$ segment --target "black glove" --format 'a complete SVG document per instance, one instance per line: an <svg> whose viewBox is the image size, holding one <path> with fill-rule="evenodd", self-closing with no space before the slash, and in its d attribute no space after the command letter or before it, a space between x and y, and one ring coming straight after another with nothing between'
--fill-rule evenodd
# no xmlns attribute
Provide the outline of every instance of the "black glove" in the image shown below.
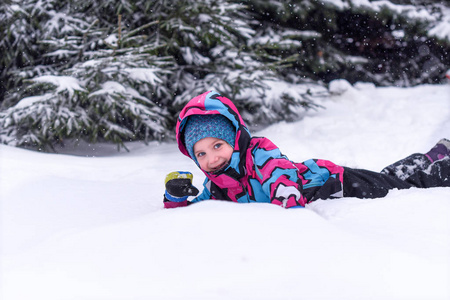
<svg viewBox="0 0 450 300"><path fill-rule="evenodd" d="M172 208L184 206L187 206L187 198L190 196L194 196L198 194L199 190L192 185L193 174L189 172L176 171L170 173L166 176L165 183L166 190L164 196L164 208Z"/></svg>

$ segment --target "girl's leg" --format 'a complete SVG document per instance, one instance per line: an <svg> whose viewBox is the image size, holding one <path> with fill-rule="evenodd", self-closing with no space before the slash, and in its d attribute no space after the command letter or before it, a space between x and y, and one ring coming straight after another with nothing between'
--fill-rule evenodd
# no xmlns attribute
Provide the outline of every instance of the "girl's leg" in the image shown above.
<svg viewBox="0 0 450 300"><path fill-rule="evenodd" d="M362 169L355 169L344 167L343 180L343 196L346 197L369 198L377 198L384 197L392 189L407 189L413 186L397 177Z"/></svg>
<svg viewBox="0 0 450 300"><path fill-rule="evenodd" d="M389 166L383 169L381 173L396 177L409 183L416 187L423 188L443 186L448 186L449 174L450 145L450 141L446 139L442 139L429 151L425 154L416 153Z"/></svg>
<svg viewBox="0 0 450 300"><path fill-rule="evenodd" d="M421 170L426 170L432 163L425 154L416 153L411 155L384 168L380 173L392 176L397 177L402 180L405 180L412 175L417 172Z"/></svg>
<svg viewBox="0 0 450 300"><path fill-rule="evenodd" d="M385 168L379 173L360 169L344 168L343 182L344 188L344 197L373 198L383 197L392 189L407 189L411 187L423 188L438 187L450 187L450 140L442 139L430 151L425 154L416 153Z"/></svg>
<svg viewBox="0 0 450 300"><path fill-rule="evenodd" d="M368 170L358 169L344 168L343 185L344 183L344 197L371 198L375 198L384 197L392 189L407 189L413 187L421 188L440 187L450 187L450 158L446 158L429 164L427 168L423 170L416 168L413 174L403 179L401 177L388 174L373 172ZM399 173L403 175L406 173Z"/></svg>
<svg viewBox="0 0 450 300"><path fill-rule="evenodd" d="M419 170L404 180L405 182L410 184L415 187L421 188L440 187L450 187L450 157L446 157L446 158L436 161L429 165L429 167L423 170Z"/></svg>

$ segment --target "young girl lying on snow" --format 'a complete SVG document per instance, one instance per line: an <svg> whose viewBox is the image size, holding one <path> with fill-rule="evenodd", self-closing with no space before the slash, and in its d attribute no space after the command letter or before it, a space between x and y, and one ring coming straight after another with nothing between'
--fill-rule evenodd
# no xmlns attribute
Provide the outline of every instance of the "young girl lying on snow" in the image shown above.
<svg viewBox="0 0 450 300"><path fill-rule="evenodd" d="M207 199L214 199L245 203L254 202L270 202L287 208L302 207L315 200L345 197L372 198L384 197L392 189L407 189L411 187L424 188L450 186L450 140L443 139L426 154L414 154L385 168L379 173L361 169L354 169L337 165L327 160L311 159L301 163L293 163L267 138L251 136L234 104L228 99L215 92L207 92L192 99L179 114L176 130L176 136L179 148L182 153L194 160L206 176L203 192L192 200L187 202L187 197L197 195L199 191L192 185L192 174L188 172L173 172L167 175L165 183L164 208L180 207Z"/></svg>

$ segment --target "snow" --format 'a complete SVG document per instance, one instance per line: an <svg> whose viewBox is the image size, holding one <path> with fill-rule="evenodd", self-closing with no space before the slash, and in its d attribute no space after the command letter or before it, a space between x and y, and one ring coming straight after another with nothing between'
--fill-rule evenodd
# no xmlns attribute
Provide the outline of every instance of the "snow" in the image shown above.
<svg viewBox="0 0 450 300"><path fill-rule="evenodd" d="M163 82L162 81L158 76L157 73L162 71L158 68L125 68L124 71L125 72L129 75L131 79L145 83L149 83L150 85L155 86Z"/></svg>
<svg viewBox="0 0 450 300"><path fill-rule="evenodd" d="M442 300L450 298L450 188L393 190L385 198L368 200L352 198L316 201L304 209L287 210L271 204L240 204L209 200L186 208L163 210L164 175L174 170L192 170L195 185L200 186L204 177L191 161L178 152L176 143L152 143L148 146L138 143L127 144L130 152L117 152L114 146L82 144L78 149L68 146L58 154L41 153L0 145L1 281L1 300L41 299L49 300L177 299L413 299ZM377 87L366 83L351 84L341 80L332 83L333 96L323 100L324 109L309 111L304 118L293 123L281 122L252 134L272 139L291 160L300 161L310 158L325 158L343 165L377 170L414 152L426 152L442 137L450 137L450 85L425 85L409 88Z"/></svg>
<svg viewBox="0 0 450 300"><path fill-rule="evenodd" d="M104 41L108 44L114 47L117 47L118 37L116 34L112 34L108 36Z"/></svg>
<svg viewBox="0 0 450 300"><path fill-rule="evenodd" d="M85 91L85 90L79 80L73 77L69 76L67 76L43 75L45 76L40 76L32 79L33 82L48 83L53 85L57 87L56 88L57 93L64 91L67 91L69 94L71 98L75 91Z"/></svg>
<svg viewBox="0 0 450 300"><path fill-rule="evenodd" d="M432 36L435 36L441 39L445 40L450 41L450 8L445 8L444 16L443 17L444 21L440 23L439 23L429 30L429 34Z"/></svg>
<svg viewBox="0 0 450 300"><path fill-rule="evenodd" d="M207 64L211 61L210 60L208 57L204 56L197 52L195 52L193 53L191 48L189 47L181 47L181 52L185 61L189 64L202 65Z"/></svg>
<svg viewBox="0 0 450 300"><path fill-rule="evenodd" d="M309 30L287 30L283 32L282 31L282 36L286 37L291 36L296 36L306 38L304 37L315 38L319 38L323 35L320 33L315 31Z"/></svg>
<svg viewBox="0 0 450 300"><path fill-rule="evenodd" d="M450 8L449 8L442 4L436 3L434 6L440 13L433 12L429 12L424 6L396 4L386 0L380 0L376 1L368 0L321 0L321 3L333 6L340 10L352 8L353 9L362 9L366 11L380 12L386 8L413 21L417 20L422 21L430 22L427 32L430 37L436 37L440 39L450 41Z"/></svg>
<svg viewBox="0 0 450 300"><path fill-rule="evenodd" d="M16 109L28 107L34 105L41 102L45 102L52 98L53 95L49 93L43 95L26 97L20 100L14 107L14 109Z"/></svg>
<svg viewBox="0 0 450 300"><path fill-rule="evenodd" d="M90 94L92 95L89 96L95 96L105 94L114 94L116 93L121 94L126 92L126 87L125 87L121 84L119 82L113 81L107 81L101 84L101 89Z"/></svg>

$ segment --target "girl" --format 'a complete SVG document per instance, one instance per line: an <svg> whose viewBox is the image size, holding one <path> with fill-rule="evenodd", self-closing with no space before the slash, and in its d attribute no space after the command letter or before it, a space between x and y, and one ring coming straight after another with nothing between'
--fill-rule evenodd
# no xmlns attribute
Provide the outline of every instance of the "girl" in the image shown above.
<svg viewBox="0 0 450 300"><path fill-rule="evenodd" d="M269 202L288 208L302 207L315 200L345 197L374 198L383 197L392 189L407 189L411 187L425 188L445 186L450 187L450 140L443 139L426 154L414 154L385 168L379 173L361 169L354 169L337 165L327 160L311 159L301 163L292 163L268 138L252 137L237 109L231 101L216 92L209 91L190 100L180 113L176 128L176 137L180 151L194 161L206 175L203 192L192 200L187 202L187 197L197 195L199 191L192 185L192 174L188 172L173 172L167 175L165 182L164 208L172 208L184 206L207 199L222 200L245 203L254 202Z"/></svg>

